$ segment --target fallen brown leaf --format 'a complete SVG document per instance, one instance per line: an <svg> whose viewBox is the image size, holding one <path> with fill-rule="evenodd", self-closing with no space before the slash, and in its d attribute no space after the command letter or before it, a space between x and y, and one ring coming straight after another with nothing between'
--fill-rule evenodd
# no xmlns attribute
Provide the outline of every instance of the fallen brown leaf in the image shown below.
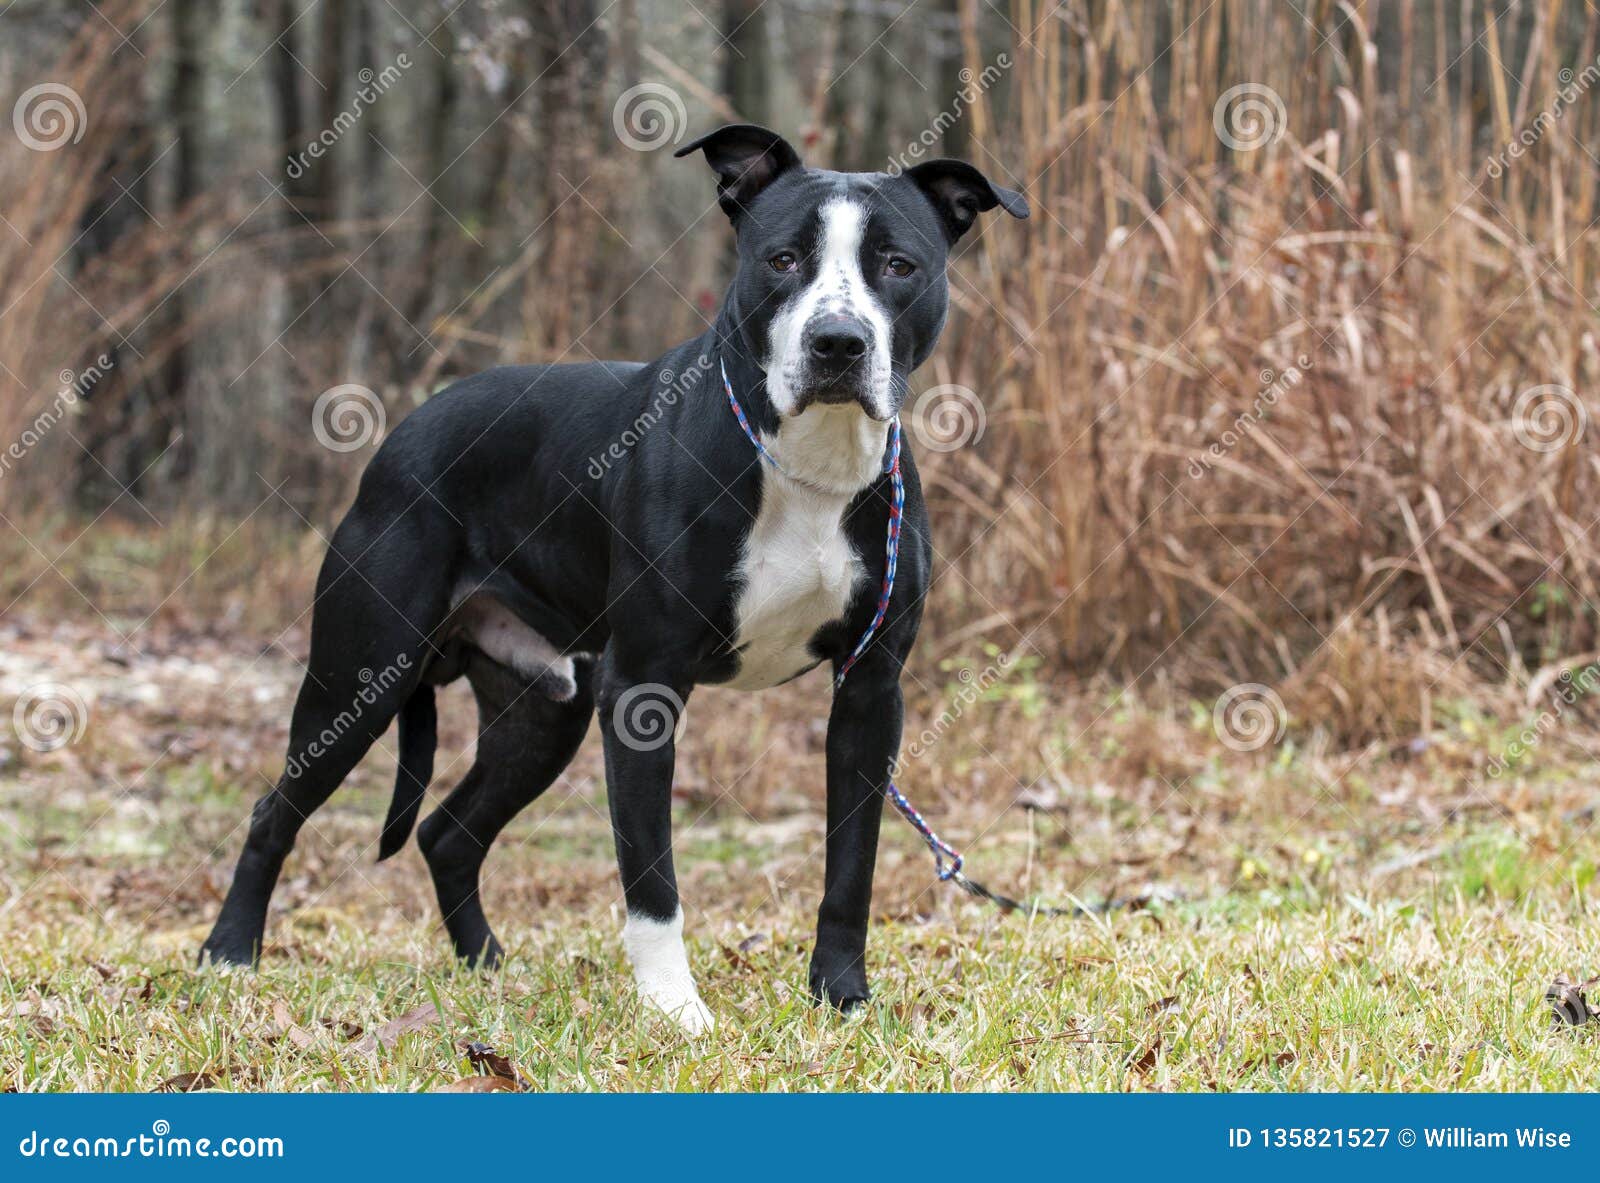
<svg viewBox="0 0 1600 1183"><path fill-rule="evenodd" d="M217 1079L211 1072L190 1072L174 1075L161 1082L153 1091L161 1093L191 1092L216 1087Z"/></svg>
<svg viewBox="0 0 1600 1183"><path fill-rule="evenodd" d="M334 1033L340 1038L346 1041L357 1039L363 1034L364 1029L360 1024L347 1020L337 1020L330 1018L324 1018L319 1021L321 1026Z"/></svg>
<svg viewBox="0 0 1600 1183"><path fill-rule="evenodd" d="M1564 974L1558 974L1545 992L1545 998L1552 1008L1552 1021L1554 1025L1581 1026L1596 1017L1596 1012L1591 1009L1587 1001L1587 990L1600 982L1600 978L1591 978L1578 982Z"/></svg>
<svg viewBox="0 0 1600 1183"><path fill-rule="evenodd" d="M515 1083L502 1077L490 1075L476 1075L463 1078L438 1087L432 1091L442 1093L488 1093L506 1091L520 1091Z"/></svg>
<svg viewBox="0 0 1600 1183"><path fill-rule="evenodd" d="M403 1035L420 1030L438 1021L440 1017L437 1007L431 1002L417 1007L389 1021L375 1031L368 1033L354 1045L355 1050L365 1054L393 1046Z"/></svg>
<svg viewBox="0 0 1600 1183"><path fill-rule="evenodd" d="M315 1044L315 1037L297 1025L293 1020L292 1014L284 1002L278 1000L273 1003L273 1022L276 1035L286 1038L299 1049L306 1050Z"/></svg>
<svg viewBox="0 0 1600 1183"><path fill-rule="evenodd" d="M1161 1034L1157 1034L1155 1038L1130 1065L1133 1070L1141 1075L1146 1075L1155 1067L1163 1042Z"/></svg>
<svg viewBox="0 0 1600 1183"><path fill-rule="evenodd" d="M492 1046L480 1042L462 1041L457 1045L465 1051L474 1068L480 1073L507 1081L514 1089L521 1091L530 1088L531 1084L509 1058L495 1051Z"/></svg>

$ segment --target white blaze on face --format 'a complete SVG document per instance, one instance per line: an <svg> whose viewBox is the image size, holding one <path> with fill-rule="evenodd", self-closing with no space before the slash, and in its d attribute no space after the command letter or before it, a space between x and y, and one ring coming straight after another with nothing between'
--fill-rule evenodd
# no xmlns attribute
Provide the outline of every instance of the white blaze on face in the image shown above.
<svg viewBox="0 0 1600 1183"><path fill-rule="evenodd" d="M839 196L826 202L820 210L821 234L814 277L806 287L783 306L771 322L768 337L768 393L778 413L787 417L795 413L809 378L809 356L804 344L806 328L815 317L828 314L842 314L854 317L870 327L872 338L863 373L865 384L863 398L869 414L882 422L892 415L890 392L890 321L862 274L860 262L868 211L859 201Z"/></svg>

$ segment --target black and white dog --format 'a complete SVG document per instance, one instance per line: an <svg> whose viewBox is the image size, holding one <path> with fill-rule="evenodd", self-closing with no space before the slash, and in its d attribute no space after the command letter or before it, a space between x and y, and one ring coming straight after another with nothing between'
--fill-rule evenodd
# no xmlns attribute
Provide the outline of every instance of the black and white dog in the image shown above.
<svg viewBox="0 0 1600 1183"><path fill-rule="evenodd" d="M890 425L947 319L947 252L984 210L1028 216L1027 202L962 161L934 160L893 176L807 169L784 138L759 126L733 125L704 136L677 153L703 150L738 238L738 270L712 327L648 365L618 362L497 368L459 382L405 418L366 468L355 503L335 533L317 582L308 669L293 711L287 767L276 787L257 802L231 887L200 960L247 965L259 957L270 894L297 833L398 715L400 771L378 857L403 846L430 780L436 739L433 687L465 675L477 698L481 729L473 768L417 832L456 953L470 964L496 964L502 953L479 904L479 868L499 831L563 772L599 709L610 811L627 913L623 937L642 999L697 1032L713 1024L687 965L670 841L675 724L693 687L703 683L757 691L792 679L827 660L837 670L872 620L884 573L890 482L883 469ZM809 980L813 995L848 1010L868 997L864 954L882 801L902 732L901 668L917 632L932 550L910 447L904 449L904 536L891 605L881 629L832 699L826 745L827 819L825 883ZM775 465L763 464L724 393L722 370Z"/></svg>

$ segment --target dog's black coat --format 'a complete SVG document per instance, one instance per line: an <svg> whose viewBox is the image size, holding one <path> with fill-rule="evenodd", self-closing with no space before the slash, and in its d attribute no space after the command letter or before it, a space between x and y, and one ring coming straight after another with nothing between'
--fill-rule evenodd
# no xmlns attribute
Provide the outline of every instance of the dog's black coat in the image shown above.
<svg viewBox="0 0 1600 1183"><path fill-rule="evenodd" d="M248 965L259 955L270 893L302 822L329 796L398 714L401 769L380 858L404 844L431 773L434 744L433 685L466 675L479 702L481 736L474 768L418 831L456 951L471 963L501 956L478 900L479 866L498 831L563 772L598 708L619 866L629 914L666 919L679 911L670 835L671 739L645 751L618 740L615 707L632 688L655 685L686 701L694 686L736 676L738 561L763 497L764 470L724 398L722 364L755 428L768 436L783 426L766 393L767 326L805 274L780 274L766 261L784 249L809 257L823 200L848 193L870 209L862 270L893 322L891 393L897 410L910 372L930 354L946 317L946 251L980 212L998 205L1025 217L1026 203L960 162L933 162L898 177L805 170L787 142L763 129L737 125L695 142L719 176L719 200L737 228L741 265L712 327L648 365L615 362L497 368L459 382L405 418L366 468L355 503L335 533L317 583L309 665L292 714L289 770L256 805L234 880L201 958ZM844 1007L868 997L863 953L884 785L902 733L901 666L916 634L931 565L928 526L909 439L902 453L906 501L898 574L886 621L832 701L826 751L828 833L824 890L810 978L814 994ZM871 621L882 580L890 481L879 475L852 497L842 523L861 568L846 613L811 638L811 656L837 669ZM515 670L446 632L463 589L491 596L563 654L580 656L572 683ZM890 248L917 264L908 280L883 274L879 255ZM807 393L834 402L844 375Z"/></svg>

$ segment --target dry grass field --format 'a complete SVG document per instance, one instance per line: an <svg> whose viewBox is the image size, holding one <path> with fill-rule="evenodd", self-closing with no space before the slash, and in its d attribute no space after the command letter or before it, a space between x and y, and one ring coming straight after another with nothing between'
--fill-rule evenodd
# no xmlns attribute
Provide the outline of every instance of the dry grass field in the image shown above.
<svg viewBox="0 0 1600 1183"><path fill-rule="evenodd" d="M621 908L594 735L563 781L508 830L486 867L486 907L512 955L492 978L456 970L415 848L380 866L372 859L394 772L387 739L305 831L276 898L260 974L197 974L192 962L225 887L248 805L278 762L306 638L302 622L277 635L189 620L169 605L154 618L9 612L0 639L0 691L11 696L44 667L84 694L89 724L78 742L50 753L10 745L0 792L0 1071L10 1089L415 1089L496 1087L495 1067L530 1089L1569 1089L1588 1087L1600 1052L1590 1030L1552 1029L1543 991L1557 972L1588 976L1598 942L1590 889L1600 857L1594 763L1573 733L1528 715L1508 726L1470 702L1439 701L1429 734L1405 745L1332 752L1301 730L1250 753L1220 743L1210 702L1146 701L1113 685L1060 690L1025 673L969 703L964 663L925 665L914 679L908 735L932 730L959 703L960 715L901 781L941 830L967 850L975 877L1049 900L1122 905L1076 918L1004 916L933 880L931 859L908 827L886 817L870 955L877 998L862 1018L845 1022L806 1001L805 971L821 877L821 700L828 686L815 674L770 696L698 692L679 751L677 842L693 962L720 1027L697 1041L638 1011L620 943ZM474 709L460 686L444 694L438 798L469 765ZM40 580L57 604L111 576L142 542L135 533L81 566ZM1515 771L1491 779L1484 770L1527 726L1541 737ZM262 550L227 544L207 570L225 585L232 562L261 563Z"/></svg>

